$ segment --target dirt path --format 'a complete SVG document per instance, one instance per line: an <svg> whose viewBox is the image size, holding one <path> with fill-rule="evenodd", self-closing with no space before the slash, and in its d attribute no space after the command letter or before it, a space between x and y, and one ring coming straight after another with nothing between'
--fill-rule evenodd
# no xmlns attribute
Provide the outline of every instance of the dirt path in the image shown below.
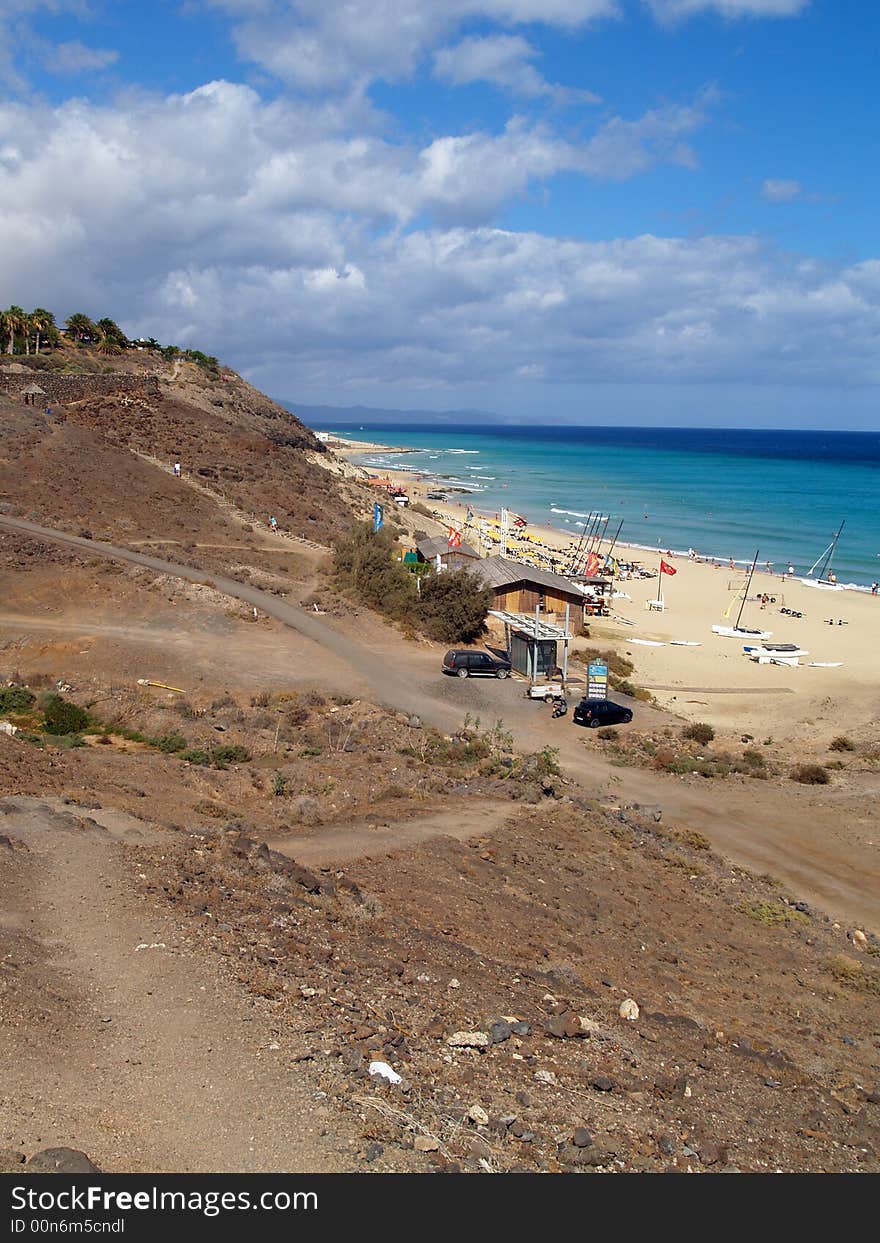
<svg viewBox="0 0 880 1243"><path fill-rule="evenodd" d="M3 848L2 894L4 966L15 973L13 990L2 993L0 1123L5 1138L26 1150L61 1144L86 1150L103 1168L132 1171L332 1171L351 1168L359 1139L350 1121L319 1098L305 1068L292 1064L287 1037L268 1009L250 1001L218 973L217 963L191 946L167 915L136 894L136 865L125 842L155 832L128 816L59 808L41 800L17 798L0 801L0 830L28 850Z"/></svg>
<svg viewBox="0 0 880 1243"><path fill-rule="evenodd" d="M445 837L463 841L496 831L501 823L516 812L516 807L508 802L485 801L460 808L436 812L413 819L373 823L362 823L324 829L308 836L285 836L268 841L270 847L293 858L298 862L313 867L329 866L355 859L386 855Z"/></svg>
<svg viewBox="0 0 880 1243"><path fill-rule="evenodd" d="M389 631L357 637L343 632L318 615L232 579L64 533L22 520L0 516L0 526L79 549L88 554L132 562L184 580L210 584L218 591L255 606L315 644L313 669L321 669L327 651L351 670L350 689L392 709L415 715L444 732L460 729L466 711L488 722L500 716L522 750L537 751L547 745L558 747L562 764L588 794L661 805L666 821L699 830L731 860L760 873L767 872L788 884L795 895L838 917L872 929L880 928L880 852L870 844L855 843L840 832L839 820L850 813L846 802L831 791L818 800L811 791L792 785L784 789L769 783L715 784L635 769L614 767L602 757L584 731L573 729L568 717L551 722L542 707L527 702L508 681L443 679L436 672L436 655L406 644Z"/></svg>
<svg viewBox="0 0 880 1243"><path fill-rule="evenodd" d="M59 636L87 645L79 656L95 653L91 662L96 668L120 667L120 676L155 676L157 670L168 675L158 680L179 679L171 684L190 686L197 677L207 678L218 669L223 669L227 678L251 689L255 685L288 689L296 685L319 686L326 692L349 694L354 689L349 664L324 652L317 675L313 644L288 630L267 629L251 626L236 629L234 622L213 630L191 618L188 627L168 625L164 618L149 626L107 622L71 615L50 618L38 615L0 613L0 630L17 632L17 643L36 635ZM129 659L118 661L120 648ZM110 648L118 654L115 663Z"/></svg>

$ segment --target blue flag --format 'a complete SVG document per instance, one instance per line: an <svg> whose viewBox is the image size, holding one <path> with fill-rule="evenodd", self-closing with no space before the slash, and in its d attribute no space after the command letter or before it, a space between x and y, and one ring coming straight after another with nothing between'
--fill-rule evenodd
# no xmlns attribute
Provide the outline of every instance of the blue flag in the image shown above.
<svg viewBox="0 0 880 1243"><path fill-rule="evenodd" d="M374 503L373 515L374 533L378 533L378 531L382 529L384 520L384 512L383 507L379 502Z"/></svg>

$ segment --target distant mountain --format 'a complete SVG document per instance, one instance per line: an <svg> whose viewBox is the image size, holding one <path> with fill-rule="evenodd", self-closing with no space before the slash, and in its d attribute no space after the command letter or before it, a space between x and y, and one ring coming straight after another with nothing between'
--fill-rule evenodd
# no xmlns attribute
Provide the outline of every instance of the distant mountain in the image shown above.
<svg viewBox="0 0 880 1243"><path fill-rule="evenodd" d="M359 406L345 407L304 405L291 400L282 400L282 404L306 424L313 427L361 425L369 423L378 424L432 424L445 425L468 424L495 424L505 421L496 413L478 410L433 411L429 410L400 410Z"/></svg>

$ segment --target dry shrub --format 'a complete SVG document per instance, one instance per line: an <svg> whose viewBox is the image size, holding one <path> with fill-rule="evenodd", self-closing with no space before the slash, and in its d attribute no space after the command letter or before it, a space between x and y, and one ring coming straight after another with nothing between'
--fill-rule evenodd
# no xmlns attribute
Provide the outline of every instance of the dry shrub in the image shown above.
<svg viewBox="0 0 880 1243"><path fill-rule="evenodd" d="M830 778L827 769L820 765L813 764L796 765L790 772L790 779L801 784L829 784Z"/></svg>

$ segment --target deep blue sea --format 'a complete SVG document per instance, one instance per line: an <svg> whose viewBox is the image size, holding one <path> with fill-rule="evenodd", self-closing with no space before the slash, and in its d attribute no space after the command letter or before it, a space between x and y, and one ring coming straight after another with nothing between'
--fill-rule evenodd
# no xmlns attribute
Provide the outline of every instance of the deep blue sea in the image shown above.
<svg viewBox="0 0 880 1243"><path fill-rule="evenodd" d="M534 522L578 533L593 511L608 515L611 534L623 518L620 541L641 545L746 562L759 550L760 562L772 561L777 568L792 563L799 575L807 572L845 522L832 565L840 582L867 585L880 577L880 433L626 427L393 425L364 423L327 427L331 434L418 449L404 456L367 453L355 460L368 467L402 469L437 477L447 486L467 487L475 509L494 512L506 505Z"/></svg>

